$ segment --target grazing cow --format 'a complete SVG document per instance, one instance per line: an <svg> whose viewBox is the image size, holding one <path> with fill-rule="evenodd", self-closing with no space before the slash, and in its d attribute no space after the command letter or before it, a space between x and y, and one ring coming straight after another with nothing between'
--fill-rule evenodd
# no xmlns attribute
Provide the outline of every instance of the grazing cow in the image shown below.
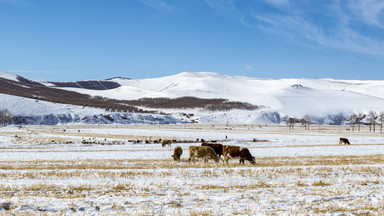
<svg viewBox="0 0 384 216"><path fill-rule="evenodd" d="M180 146L176 146L176 148L174 150L174 154L172 156L174 160L175 161L181 162L180 161L180 156L182 155L183 151L181 147Z"/></svg>
<svg viewBox="0 0 384 216"><path fill-rule="evenodd" d="M212 148L216 153L218 156L219 154L219 159L223 154L223 146L222 144L210 143L205 143L205 142L200 145L202 146L208 146Z"/></svg>
<svg viewBox="0 0 384 216"><path fill-rule="evenodd" d="M165 147L167 144L170 148L171 146L172 141L170 140L163 140L162 143L162 147Z"/></svg>
<svg viewBox="0 0 384 216"><path fill-rule="evenodd" d="M243 148L238 146L225 146L223 148L224 160L224 162L225 160L228 166L228 160L234 158L232 159L239 158L240 160L239 164L243 163L244 165L244 161L247 160L252 164L255 164L255 157L253 157L247 148Z"/></svg>
<svg viewBox="0 0 384 216"><path fill-rule="evenodd" d="M189 156L188 161L189 163L192 159L195 164L195 158L204 158L204 163L207 163L209 159L213 159L217 164L219 162L219 158L216 153L211 147L207 146L190 146L189 149Z"/></svg>
<svg viewBox="0 0 384 216"><path fill-rule="evenodd" d="M350 143L348 139L346 138L340 138L339 141L339 145L346 144L350 145Z"/></svg>

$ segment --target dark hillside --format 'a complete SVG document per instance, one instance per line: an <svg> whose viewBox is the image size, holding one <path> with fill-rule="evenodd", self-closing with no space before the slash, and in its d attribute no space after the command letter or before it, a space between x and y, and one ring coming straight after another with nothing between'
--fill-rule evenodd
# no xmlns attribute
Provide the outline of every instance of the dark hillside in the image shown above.
<svg viewBox="0 0 384 216"><path fill-rule="evenodd" d="M95 90L105 90L117 88L121 86L121 85L115 82L111 81L78 81L74 82L49 82L55 85L57 87L66 87L79 88Z"/></svg>
<svg viewBox="0 0 384 216"><path fill-rule="evenodd" d="M32 85L43 86L43 84L33 81L32 81L20 76L17 76L18 81L24 84L30 84Z"/></svg>
<svg viewBox="0 0 384 216"><path fill-rule="evenodd" d="M0 78L0 93L29 98L32 98L51 102L76 105L94 107L100 108L108 110L112 110L142 112L146 112L135 107L125 104L121 103L121 101L99 97L92 97L89 95L49 87L40 84L36 84L33 82L24 82L22 83L6 79Z"/></svg>

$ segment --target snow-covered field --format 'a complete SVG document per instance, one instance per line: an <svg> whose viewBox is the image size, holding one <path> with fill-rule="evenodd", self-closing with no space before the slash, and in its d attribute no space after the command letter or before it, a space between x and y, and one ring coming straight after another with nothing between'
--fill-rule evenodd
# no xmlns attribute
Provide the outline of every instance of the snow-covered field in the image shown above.
<svg viewBox="0 0 384 216"><path fill-rule="evenodd" d="M229 125L196 125L99 125L31 126L21 128L13 127L0 128L0 210L2 214L27 215L35 214L62 215L235 215L384 215L384 136L379 133L368 132L364 127L361 132L353 132L342 126L317 126L306 131L298 127L290 131L283 126ZM256 159L256 166L247 162L240 166L237 161L230 161L229 166L211 161L207 165L200 161L196 163L188 163L188 146L201 144L196 139L216 140L225 145L235 145L247 147ZM161 139L176 139L171 147L162 148L160 144L144 144L145 140ZM171 155L176 145L182 146L183 153L181 162L173 162ZM338 145L338 137L348 137L352 145ZM143 143L133 143L132 140L143 140ZM97 144L82 144L83 140Z"/></svg>

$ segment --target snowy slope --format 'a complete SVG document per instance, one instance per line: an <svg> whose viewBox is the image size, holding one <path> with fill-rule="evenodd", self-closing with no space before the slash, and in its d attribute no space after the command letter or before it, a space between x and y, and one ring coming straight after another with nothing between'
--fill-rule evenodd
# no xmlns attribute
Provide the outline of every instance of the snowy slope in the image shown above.
<svg viewBox="0 0 384 216"><path fill-rule="evenodd" d="M383 111L384 99L379 97L371 96L350 91L330 90L308 89L304 88L300 89L290 88L286 88L273 96L279 101L280 105L277 110L284 113L295 116L301 116L307 114L312 115L315 113L324 115L330 113L348 112L359 113L359 112L366 113L371 110L376 111Z"/></svg>
<svg viewBox="0 0 384 216"><path fill-rule="evenodd" d="M17 76L3 71L0 71L0 78L9 79L9 80L18 81Z"/></svg>
<svg viewBox="0 0 384 216"><path fill-rule="evenodd" d="M324 122L331 122L332 116L342 113L347 117L353 113L367 113L371 111L379 112L384 111L384 81L337 80L329 79L260 79L247 77L231 76L216 73L206 72L192 73L188 71L170 76L146 79L128 79L116 78L109 80L118 83L120 87L107 90L93 90L77 88L60 87L63 89L91 95L115 99L137 99L147 97L162 97L173 98L187 96L191 96L203 98L224 98L233 101L240 101L265 106L262 110L252 111L234 110L227 112L211 112L199 110L160 110L173 115L173 116L182 120L191 121L182 117L182 112L194 113L194 120L203 123L215 122L220 123L236 122L241 123L281 123L281 118L287 116L300 118L306 115L316 118L323 118ZM96 115L102 115L105 111L96 109L79 107L69 105L57 104L10 96L0 95L0 100L5 102L0 108L9 108L14 115L19 114L29 115L68 114L91 116ZM1 71L0 78L11 79L16 81L18 77ZM177 122L173 118L170 122ZM169 120L160 120L164 123Z"/></svg>
<svg viewBox="0 0 384 216"><path fill-rule="evenodd" d="M80 106L69 105L65 104L60 104L54 103L38 100L21 97L14 96L2 94L0 94L0 98L1 102L0 105L0 109L7 109L11 111L13 115L44 115L51 114L72 113L76 113L80 115L92 115L96 114L101 113L102 109L90 108L84 109Z"/></svg>
<svg viewBox="0 0 384 216"><path fill-rule="evenodd" d="M121 87L111 90L99 91L80 89L71 89L71 90L92 95L96 95L115 99L136 99L146 97L168 97L172 98L186 96L192 96L204 98L224 98L235 101L241 101L259 105L263 105L267 107L271 110L280 112L289 115L320 114L324 115L330 113L345 112L349 113L354 112L366 112L370 110L382 111L384 108L384 81L335 80L331 79L259 79L247 77L229 76L215 73L205 72L194 73L188 72L184 72L175 75L157 78L128 80L124 79L113 79L112 81L119 83Z"/></svg>
<svg viewBox="0 0 384 216"><path fill-rule="evenodd" d="M55 103L15 96L0 94L0 110L7 109L11 112L14 117L15 124L30 124L34 125L39 124L47 125L66 124L80 123L91 124L112 124L116 123L125 124L171 124L180 123L181 121L170 116L155 114L142 114L128 113L106 112L102 109Z"/></svg>

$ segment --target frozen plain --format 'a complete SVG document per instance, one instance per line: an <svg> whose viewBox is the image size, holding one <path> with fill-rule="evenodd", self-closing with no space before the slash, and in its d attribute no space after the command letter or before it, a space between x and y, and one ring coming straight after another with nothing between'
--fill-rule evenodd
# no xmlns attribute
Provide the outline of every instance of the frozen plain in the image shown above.
<svg viewBox="0 0 384 216"><path fill-rule="evenodd" d="M289 131L285 126L228 125L201 125L132 125L126 126L118 125L98 126L84 125L50 126L32 126L19 129L15 127L0 128L0 175L1 189L0 208L2 214L71 215L229 215L235 214L246 215L384 215L384 209L384 136L378 132L372 133L363 128L361 132L349 131L347 127L315 126L306 131L299 127ZM211 160L207 165L199 161L195 164L187 162L189 145L201 145L195 139L217 140L226 145L237 145L249 148L257 162L255 166L249 164L239 165L237 161L230 161L230 165L216 164ZM153 139L166 138L178 140L170 147L162 148L160 144L134 143L127 141ZM183 148L182 162L178 163L171 160L172 151L177 144ZM338 137L348 137L353 145L347 146L338 146ZM101 144L82 144L81 140L95 139ZM255 138L259 142L251 142Z"/></svg>

